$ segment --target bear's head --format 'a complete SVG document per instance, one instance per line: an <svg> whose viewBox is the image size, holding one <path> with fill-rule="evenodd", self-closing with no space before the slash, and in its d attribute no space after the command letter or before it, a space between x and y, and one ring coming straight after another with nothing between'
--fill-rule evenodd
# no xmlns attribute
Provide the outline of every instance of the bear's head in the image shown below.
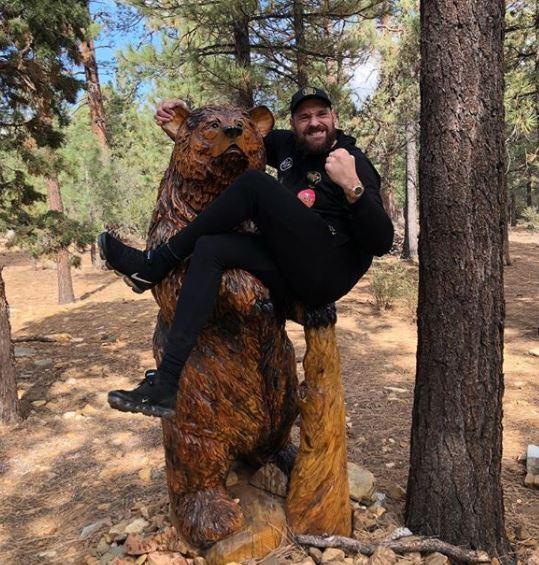
<svg viewBox="0 0 539 565"><path fill-rule="evenodd" d="M248 110L226 106L206 106L190 112L181 107L176 109L174 119L164 126L165 132L176 141L171 160L171 167L179 178L179 182L175 184L181 194L174 195L190 202L204 205L232 183L238 175L249 169L263 169L265 165L265 156L263 138L273 127L274 121L272 113L266 107L261 106Z"/></svg>

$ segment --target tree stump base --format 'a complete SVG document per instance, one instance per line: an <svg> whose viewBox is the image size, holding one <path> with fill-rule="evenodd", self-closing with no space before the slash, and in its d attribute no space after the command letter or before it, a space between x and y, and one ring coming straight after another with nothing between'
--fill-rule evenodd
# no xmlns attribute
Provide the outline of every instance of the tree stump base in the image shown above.
<svg viewBox="0 0 539 565"><path fill-rule="evenodd" d="M252 559L261 559L273 551L280 545L286 530L286 519L284 507L284 500L280 497L271 495L249 484L253 470L245 467L236 467L235 471L238 475L238 483L227 488L228 494L235 499L239 499L239 504L245 517L245 526L230 536L216 543L206 551L204 556L210 565L225 565L230 562L240 563Z"/></svg>

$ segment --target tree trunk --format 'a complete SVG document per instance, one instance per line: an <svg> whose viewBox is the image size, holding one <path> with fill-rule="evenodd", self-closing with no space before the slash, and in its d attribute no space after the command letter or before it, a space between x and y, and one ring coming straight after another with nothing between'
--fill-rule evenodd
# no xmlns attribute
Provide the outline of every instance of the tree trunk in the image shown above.
<svg viewBox="0 0 539 565"><path fill-rule="evenodd" d="M80 48L81 58L85 71L87 91L87 98L90 111L91 121L91 128L98 141L104 158L108 159L110 150L107 134L107 126L102 94L100 86L97 63L95 55L95 48L93 38L87 33L87 40L80 43Z"/></svg>
<svg viewBox="0 0 539 565"><path fill-rule="evenodd" d="M293 0L293 23L295 39L296 57L296 80L299 87L303 88L308 85L308 81L306 61L305 50L305 38L304 15L303 0Z"/></svg>
<svg viewBox="0 0 539 565"><path fill-rule="evenodd" d="M517 225L517 214L516 195L514 190L512 190L510 196L510 223L511 227L516 227Z"/></svg>
<svg viewBox="0 0 539 565"><path fill-rule="evenodd" d="M15 423L19 420L16 376L16 367L13 347L11 339L11 329L9 317L9 308L5 293L5 288L2 276L2 266L0 266L0 423L7 424Z"/></svg>
<svg viewBox="0 0 539 565"><path fill-rule="evenodd" d="M405 204L405 233L402 257L406 259L417 261L418 255L418 234L419 230L417 208L417 156L415 123L411 120L406 123L406 181Z"/></svg>
<svg viewBox="0 0 539 565"><path fill-rule="evenodd" d="M501 486L504 298L503 294L504 180L505 169L503 87L503 48L504 0L421 0L421 124L420 147L420 225L419 248L420 266L417 369L411 437L411 453L406 506L406 524L415 534L434 535L450 543L485 550L508 563L511 549L505 533L503 493Z"/></svg>
<svg viewBox="0 0 539 565"><path fill-rule="evenodd" d="M69 250L66 248L61 248L58 252L56 257L57 265L58 291L58 304L64 304L72 302L75 300L72 281ZM58 178L55 174L46 177L48 200L50 210L63 212L64 210Z"/></svg>
<svg viewBox="0 0 539 565"><path fill-rule="evenodd" d="M251 73L251 58L249 32L249 17L243 13L234 23L234 43L236 63L244 72L244 76L238 93L237 100L238 104L243 107L250 108L254 106L253 89Z"/></svg>
<svg viewBox="0 0 539 565"><path fill-rule="evenodd" d="M389 179L391 174L392 159L389 155L385 155L381 164L381 174L382 180L380 189L382 202L385 210L395 225L399 224L400 220L400 214L395 203L394 195L390 184L387 179Z"/></svg>

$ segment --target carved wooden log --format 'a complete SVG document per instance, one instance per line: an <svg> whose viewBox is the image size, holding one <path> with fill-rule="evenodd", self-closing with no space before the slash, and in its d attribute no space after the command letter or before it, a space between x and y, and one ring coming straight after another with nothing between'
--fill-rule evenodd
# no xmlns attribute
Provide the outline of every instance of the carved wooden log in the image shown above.
<svg viewBox="0 0 539 565"><path fill-rule="evenodd" d="M304 358L305 380L301 385L299 405L301 418L300 431L300 447L292 472L287 500L287 516L290 528L295 533L350 535L352 530L352 516L349 497L345 427L344 393L341 379L340 362L335 333L336 314L334 304L322 309L302 311L296 307L294 319L304 325L307 350Z"/></svg>

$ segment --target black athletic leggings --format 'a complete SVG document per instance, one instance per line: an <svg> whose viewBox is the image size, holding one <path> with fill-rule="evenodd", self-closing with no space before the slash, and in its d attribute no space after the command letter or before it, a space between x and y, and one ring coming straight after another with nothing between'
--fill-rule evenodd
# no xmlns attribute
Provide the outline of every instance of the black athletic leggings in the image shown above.
<svg viewBox="0 0 539 565"><path fill-rule="evenodd" d="M369 268L372 258L351 242L339 245L325 220L315 212L307 207L290 191L269 175L260 171L247 171L238 178L184 229L170 239L167 246L179 261L193 253L179 295L174 319L169 332L164 356L159 369L164 374L177 378L195 343L197 338L210 316L216 300L224 270L235 268L246 270L267 286L274 300L294 299L309 305L318 306L337 300L346 294ZM236 226L249 219L253 220L260 234L246 234L230 233Z"/></svg>

